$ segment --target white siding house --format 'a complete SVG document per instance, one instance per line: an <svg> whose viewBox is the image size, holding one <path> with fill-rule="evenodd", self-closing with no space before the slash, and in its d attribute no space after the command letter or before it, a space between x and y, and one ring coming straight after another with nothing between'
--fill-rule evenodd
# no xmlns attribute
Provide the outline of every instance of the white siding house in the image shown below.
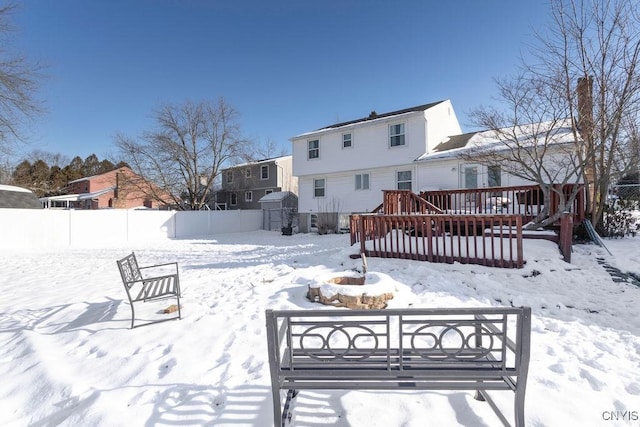
<svg viewBox="0 0 640 427"><path fill-rule="evenodd" d="M447 136L461 134L461 129L450 100L445 100L384 114L371 113L367 118L332 125L315 131L305 133L291 138L293 159L293 175L299 177L299 207L301 231L305 231L305 225L310 225L317 212L336 212L346 216L351 213L371 211L382 202L382 190L399 189L420 190L418 179L418 165L415 160L429 152Z"/></svg>

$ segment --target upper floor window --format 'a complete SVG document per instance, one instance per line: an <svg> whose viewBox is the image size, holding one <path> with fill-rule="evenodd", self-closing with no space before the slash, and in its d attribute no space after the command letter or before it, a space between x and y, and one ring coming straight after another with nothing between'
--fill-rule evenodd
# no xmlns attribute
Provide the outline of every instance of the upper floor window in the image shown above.
<svg viewBox="0 0 640 427"><path fill-rule="evenodd" d="M252 174L250 168L246 168L248 169L245 169L245 176L246 178L250 178Z"/></svg>
<svg viewBox="0 0 640 427"><path fill-rule="evenodd" d="M252 200L252 191L246 191L245 194L245 201L247 202L251 202Z"/></svg>
<svg viewBox="0 0 640 427"><path fill-rule="evenodd" d="M363 174L356 174L355 177L355 189L358 190L367 190L369 189L369 185L370 175L367 173Z"/></svg>
<svg viewBox="0 0 640 427"><path fill-rule="evenodd" d="M317 198L321 198L325 197L325 179L314 179L313 184L314 182L314 197Z"/></svg>
<svg viewBox="0 0 640 427"><path fill-rule="evenodd" d="M400 123L398 124L394 124L389 126L390 147L392 147L405 145L405 123Z"/></svg>
<svg viewBox="0 0 640 427"><path fill-rule="evenodd" d="M343 148L348 148L352 147L352 134L350 133L344 133L342 136L342 142Z"/></svg>
<svg viewBox="0 0 640 427"><path fill-rule="evenodd" d="M397 190L412 190L412 170L407 170L405 171L397 171L396 174Z"/></svg>
<svg viewBox="0 0 640 427"><path fill-rule="evenodd" d="M269 179L269 169L268 165L264 165L262 166L261 167L261 179L264 180Z"/></svg>
<svg viewBox="0 0 640 427"><path fill-rule="evenodd" d="M319 158L319 140L310 140L312 141L308 141L308 159L314 159Z"/></svg>
<svg viewBox="0 0 640 427"><path fill-rule="evenodd" d="M226 182L229 183L233 182L233 172L230 170L226 172Z"/></svg>

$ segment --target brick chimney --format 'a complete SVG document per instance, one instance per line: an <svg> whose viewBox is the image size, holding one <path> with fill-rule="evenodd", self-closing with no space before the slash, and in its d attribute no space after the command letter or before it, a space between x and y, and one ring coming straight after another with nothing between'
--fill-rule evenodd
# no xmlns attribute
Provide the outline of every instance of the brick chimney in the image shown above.
<svg viewBox="0 0 640 427"><path fill-rule="evenodd" d="M577 100L578 116L577 123L578 129L585 140L590 141L592 134L594 125L593 120L593 78L590 76L586 77L578 78L576 91L577 95Z"/></svg>
<svg viewBox="0 0 640 427"><path fill-rule="evenodd" d="M578 112L577 127L579 132L584 140L587 156L592 156L594 148L594 137L593 100L593 79L590 75L578 79L576 91ZM596 193L595 188L595 166L593 162L589 161L585 168L586 189L589 195L589 200L594 201ZM588 211L591 208L587 207Z"/></svg>

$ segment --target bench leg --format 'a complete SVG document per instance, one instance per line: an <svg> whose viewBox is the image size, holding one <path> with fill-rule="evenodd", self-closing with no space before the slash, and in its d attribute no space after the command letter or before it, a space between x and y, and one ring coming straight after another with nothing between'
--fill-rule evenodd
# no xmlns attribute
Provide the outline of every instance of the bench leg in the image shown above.
<svg viewBox="0 0 640 427"><path fill-rule="evenodd" d="M273 409L274 423L274 427L279 427L283 425L283 421L281 404L280 395L280 390L276 387L272 387L272 395Z"/></svg>
<svg viewBox="0 0 640 427"><path fill-rule="evenodd" d="M516 427L525 427L524 407L525 393L523 388L517 388L515 392L514 406L515 424Z"/></svg>
<svg viewBox="0 0 640 427"><path fill-rule="evenodd" d="M287 392L287 395L284 407L282 411L282 417L281 426L284 427L286 422L290 422L292 417L291 407L291 403L294 398L298 395L298 391L290 388Z"/></svg>
<svg viewBox="0 0 640 427"><path fill-rule="evenodd" d="M134 305L132 301L130 301L131 313L131 327L129 328L133 329L134 328L135 312Z"/></svg>

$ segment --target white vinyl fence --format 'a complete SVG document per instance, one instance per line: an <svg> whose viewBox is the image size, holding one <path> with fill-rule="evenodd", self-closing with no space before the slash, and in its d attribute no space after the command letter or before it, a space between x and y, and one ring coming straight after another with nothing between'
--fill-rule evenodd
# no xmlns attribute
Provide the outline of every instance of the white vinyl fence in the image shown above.
<svg viewBox="0 0 640 427"><path fill-rule="evenodd" d="M205 237L220 233L241 232L260 230L262 225L262 210L196 211L172 211L112 209L104 210L9 209L0 209L0 248L13 248L59 246L95 246L158 239L187 238Z"/></svg>

